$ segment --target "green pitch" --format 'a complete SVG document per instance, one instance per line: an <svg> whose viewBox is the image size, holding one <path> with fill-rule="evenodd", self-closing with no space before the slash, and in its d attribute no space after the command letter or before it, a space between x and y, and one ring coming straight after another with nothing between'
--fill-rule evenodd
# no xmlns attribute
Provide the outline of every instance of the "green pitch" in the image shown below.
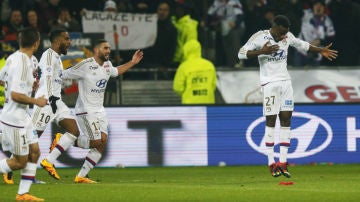
<svg viewBox="0 0 360 202"><path fill-rule="evenodd" d="M34 184L31 189L31 193L50 202L79 202L84 201L88 202L95 201L103 202L118 201L146 202L153 201L174 201L178 202L197 201L212 201L216 202L223 201L302 201L311 201L315 202L322 201L339 201L343 202L354 201L360 201L360 165L317 165L313 166L306 165L302 166L291 166L289 169L293 177L289 179L284 177L272 178L266 166L211 167L162 167L140 168L97 168L90 172L92 179L99 181L99 184L73 184L73 178L79 169L57 169L62 178L59 182L51 178L44 169L38 169L37 178L48 183L40 185ZM19 178L19 172L15 172L15 179L16 185L6 185L0 182L0 202L14 201L18 186ZM279 181L293 181L294 185L287 186L279 185Z"/></svg>

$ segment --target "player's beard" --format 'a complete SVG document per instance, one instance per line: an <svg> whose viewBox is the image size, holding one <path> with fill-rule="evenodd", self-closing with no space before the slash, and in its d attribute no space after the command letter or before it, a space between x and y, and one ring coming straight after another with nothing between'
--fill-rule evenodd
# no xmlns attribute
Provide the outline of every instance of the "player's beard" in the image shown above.
<svg viewBox="0 0 360 202"><path fill-rule="evenodd" d="M104 54L102 54L98 57L104 62L109 60L109 55L107 56Z"/></svg>
<svg viewBox="0 0 360 202"><path fill-rule="evenodd" d="M59 50L60 48L60 53L64 55L67 55L67 50L68 50L65 44L60 44Z"/></svg>

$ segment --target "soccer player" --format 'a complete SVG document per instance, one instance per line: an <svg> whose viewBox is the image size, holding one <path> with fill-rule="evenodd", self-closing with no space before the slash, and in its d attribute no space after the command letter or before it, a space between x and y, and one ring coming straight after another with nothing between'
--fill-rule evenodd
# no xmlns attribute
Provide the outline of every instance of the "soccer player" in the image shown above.
<svg viewBox="0 0 360 202"><path fill-rule="evenodd" d="M100 39L94 45L94 56L86 59L77 64L71 68L63 71L63 79L74 79L78 80L79 90L79 95L76 104L75 109L77 121L83 134L78 138L84 140L88 139L90 144L90 150L87 155L84 163L80 171L76 176L74 181L77 183L97 183L87 177L86 177L89 172L99 161L105 149L108 139L108 123L106 117L105 110L103 106L105 89L108 81L110 77L115 77L122 74L140 62L143 57L143 51L138 50L132 55L132 60L115 68L109 60L110 50L110 45L106 40Z"/></svg>
<svg viewBox="0 0 360 202"><path fill-rule="evenodd" d="M331 61L337 57L337 51L329 49L332 44L322 47L317 47L310 44L295 37L289 30L290 23L287 17L282 15L278 15L274 19L272 27L268 30L263 30L253 34L244 46L239 50L238 59L245 59L254 57L258 57L260 68L260 82L263 89L263 113L266 118L265 137L266 151L268 158L268 164L272 176L277 177L282 174L290 179L291 176L287 167L287 155L291 137L290 130L292 112L294 108L293 91L290 75L287 70L287 63L288 47L292 46L299 50L319 53L326 58ZM279 136L280 144L280 155L279 162L275 163L274 156L274 130L277 117L278 115L281 127Z"/></svg>
<svg viewBox="0 0 360 202"><path fill-rule="evenodd" d="M47 126L53 120L66 131L61 137L57 135L53 143L50 147L51 152L46 158L41 161L40 165L54 178L58 180L61 178L56 171L54 164L55 160L74 143L80 133L74 116L72 115L70 110L61 99L62 76L63 66L60 58L61 54L66 55L70 45L70 38L68 32L65 30L60 29L58 30L54 30L50 32L50 36L51 47L43 52L39 64L42 73L38 90L36 96L43 95L49 100L49 105L41 107L34 107L34 111L32 116L32 120L39 136L40 137ZM57 149L53 150L56 144Z"/></svg>
<svg viewBox="0 0 360 202"><path fill-rule="evenodd" d="M36 80L33 75L34 65L32 60L32 56L38 49L40 42L40 34L32 28L28 28L20 31L18 35L18 40L20 49L8 57L5 65L0 74L5 84L5 104L1 114L2 142L3 150L9 151L13 154L13 158L3 159L0 162L0 173L8 173L17 170L21 170L21 178L18 191L16 196L16 200L23 201L44 201L44 199L36 197L30 194L29 191L36 174L37 162L40 156L40 151L38 143L38 137L33 127L29 113L29 105L32 104L42 107L47 104L47 100L43 95L36 98L30 97L34 86L36 87Z"/></svg>
<svg viewBox="0 0 360 202"><path fill-rule="evenodd" d="M40 75L38 75L38 61L36 57L34 56L32 56L31 60L32 60L34 65L33 74L34 78L36 78L36 83L35 81L33 90L32 94L36 92L38 85L38 80L40 77ZM4 173L3 175L4 183L9 185L14 184L13 173L14 172L10 172L8 173ZM1 75L0 73L0 87L4 88L4 81L5 71L3 71ZM40 180L34 179L33 183L38 184L44 184L46 183ZM11 153L11 152L6 151L5 154L9 156L11 158L13 157ZM0 131L0 143L1 145L2 135L2 131ZM1 103L1 108L2 108L4 103ZM5 94L4 96L4 101L5 99ZM32 95L33 98L33 94Z"/></svg>

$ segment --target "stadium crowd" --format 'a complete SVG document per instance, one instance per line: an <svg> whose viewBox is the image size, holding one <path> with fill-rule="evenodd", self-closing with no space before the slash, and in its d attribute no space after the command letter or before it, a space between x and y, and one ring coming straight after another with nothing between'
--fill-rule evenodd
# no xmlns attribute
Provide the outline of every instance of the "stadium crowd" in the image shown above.
<svg viewBox="0 0 360 202"><path fill-rule="evenodd" d="M88 10L139 13L158 13L158 35L154 46L144 50L144 59L139 66L144 68L155 67L162 69L171 68L176 69L181 61L181 48L184 44L185 40L196 39L201 43L203 56L213 62L216 67L244 68L249 67L254 67L258 65L256 59L239 61L236 56L239 49L255 30L267 29L275 15L280 14L287 15L291 22L290 31L295 35L315 45L321 46L333 41L333 48L341 53L335 63L329 63L318 55L311 55L290 50L288 63L292 66L355 66L360 64L360 38L360 26L353 26L360 23L360 3L355 0L79 0L75 1L67 0L0 0L1 11L0 20L1 29L0 41L11 41L16 40L16 33L20 28L28 26L34 27L42 33L48 33L51 29L64 28L70 32L82 32L81 15ZM119 52L122 58L118 62L130 60L133 50ZM172 79L174 75L164 75L164 78ZM1 50L9 48L2 45ZM160 6L164 1L166 5ZM0 57L6 57L3 53Z"/></svg>

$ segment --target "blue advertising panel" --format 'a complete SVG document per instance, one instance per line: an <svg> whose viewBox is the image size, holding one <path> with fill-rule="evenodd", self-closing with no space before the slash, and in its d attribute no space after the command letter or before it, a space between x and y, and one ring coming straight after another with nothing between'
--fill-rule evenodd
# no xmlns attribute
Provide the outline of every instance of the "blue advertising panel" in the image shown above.
<svg viewBox="0 0 360 202"><path fill-rule="evenodd" d="M360 106L355 104L313 105L303 105L297 104L293 114L291 131L292 137L288 157L288 162L291 163L303 164L315 162L350 163L360 163ZM221 162L225 162L228 165L255 164L267 164L267 158L265 153L265 142L263 137L265 128L265 119L262 115L262 106L258 105L238 106L208 107L207 111L208 123L208 165L217 165ZM275 157L279 157L278 135L280 126L277 125L275 131Z"/></svg>

